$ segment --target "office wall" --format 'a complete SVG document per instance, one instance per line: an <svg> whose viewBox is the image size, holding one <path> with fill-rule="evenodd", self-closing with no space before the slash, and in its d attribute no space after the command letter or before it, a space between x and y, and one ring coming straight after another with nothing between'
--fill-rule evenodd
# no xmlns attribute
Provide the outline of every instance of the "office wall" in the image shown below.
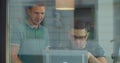
<svg viewBox="0 0 120 63"><path fill-rule="evenodd" d="M113 20L114 22L113 18L114 14L113 13L113 0L98 0L98 13L97 20L97 24L98 30L97 28L98 34L98 40L100 44L104 49L105 51L105 55L108 61L108 63L112 63L111 55L113 52L113 43L111 41L113 38Z"/></svg>

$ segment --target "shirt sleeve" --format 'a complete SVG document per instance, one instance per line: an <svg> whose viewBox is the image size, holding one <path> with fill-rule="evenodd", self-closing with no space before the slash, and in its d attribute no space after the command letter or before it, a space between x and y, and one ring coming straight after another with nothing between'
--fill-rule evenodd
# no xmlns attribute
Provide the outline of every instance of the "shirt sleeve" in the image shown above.
<svg viewBox="0 0 120 63"><path fill-rule="evenodd" d="M96 51L96 55L94 55L98 58L99 57L103 57L104 55L104 51L102 47L98 44L97 45L95 53Z"/></svg>
<svg viewBox="0 0 120 63"><path fill-rule="evenodd" d="M10 30L9 35L10 46L11 45L20 45L21 39L21 35L20 28L18 28L18 27L14 25L15 26L11 26L9 32Z"/></svg>
<svg viewBox="0 0 120 63"><path fill-rule="evenodd" d="M87 49L91 54L92 52L92 56L93 54L96 58L100 57L103 57L104 56L104 52L103 48L98 44L100 43L90 43L88 44L87 45Z"/></svg>

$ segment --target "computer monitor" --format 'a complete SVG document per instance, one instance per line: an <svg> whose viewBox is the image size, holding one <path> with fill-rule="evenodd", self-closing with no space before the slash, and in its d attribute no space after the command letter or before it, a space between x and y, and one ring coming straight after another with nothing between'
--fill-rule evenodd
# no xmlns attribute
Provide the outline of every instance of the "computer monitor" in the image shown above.
<svg viewBox="0 0 120 63"><path fill-rule="evenodd" d="M48 51L44 51L44 55L43 60L44 63L88 63L88 55L87 51L79 50L50 50Z"/></svg>

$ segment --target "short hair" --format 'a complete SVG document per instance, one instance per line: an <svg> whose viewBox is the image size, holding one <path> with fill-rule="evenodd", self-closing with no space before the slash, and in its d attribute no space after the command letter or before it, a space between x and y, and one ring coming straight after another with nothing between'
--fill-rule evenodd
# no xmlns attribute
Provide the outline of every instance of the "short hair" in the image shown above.
<svg viewBox="0 0 120 63"><path fill-rule="evenodd" d="M46 0L38 0L40 1L36 0L38 1L34 0L30 2L26 1L28 2L24 2L25 4L24 9L25 7L25 12L26 18L29 18L29 16L26 10L29 9L30 11L31 7L32 9L34 5L42 6L46 6L45 1ZM44 19L43 18L43 22L42 20L41 25L43 25L44 21L43 23Z"/></svg>
<svg viewBox="0 0 120 63"><path fill-rule="evenodd" d="M87 28L85 22L80 20L75 20L74 23L74 29L86 29L87 31Z"/></svg>
<svg viewBox="0 0 120 63"><path fill-rule="evenodd" d="M34 5L42 6L46 6L45 1L41 0L43 1L39 0L41 1L35 1L29 2L27 6L26 7L27 9L31 9Z"/></svg>

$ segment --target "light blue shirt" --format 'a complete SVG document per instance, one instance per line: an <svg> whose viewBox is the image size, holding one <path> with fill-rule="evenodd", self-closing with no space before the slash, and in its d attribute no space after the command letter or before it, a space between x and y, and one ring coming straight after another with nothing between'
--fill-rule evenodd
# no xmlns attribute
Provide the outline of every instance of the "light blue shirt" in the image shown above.
<svg viewBox="0 0 120 63"><path fill-rule="evenodd" d="M27 59L31 57L30 56L38 56L42 55L42 51L46 49L45 48L49 45L49 38L48 31L45 27L44 28L41 24L38 29L34 29L34 28L27 24L18 24L20 25L15 25L11 27L10 28L10 44L12 45L16 45L20 46L19 53L18 54L20 57L22 61L23 59L23 63L28 63ZM29 56L30 57L23 58L25 57L21 55ZM33 59L29 60L29 61L33 61L31 60ZM35 61L34 63L36 63Z"/></svg>

